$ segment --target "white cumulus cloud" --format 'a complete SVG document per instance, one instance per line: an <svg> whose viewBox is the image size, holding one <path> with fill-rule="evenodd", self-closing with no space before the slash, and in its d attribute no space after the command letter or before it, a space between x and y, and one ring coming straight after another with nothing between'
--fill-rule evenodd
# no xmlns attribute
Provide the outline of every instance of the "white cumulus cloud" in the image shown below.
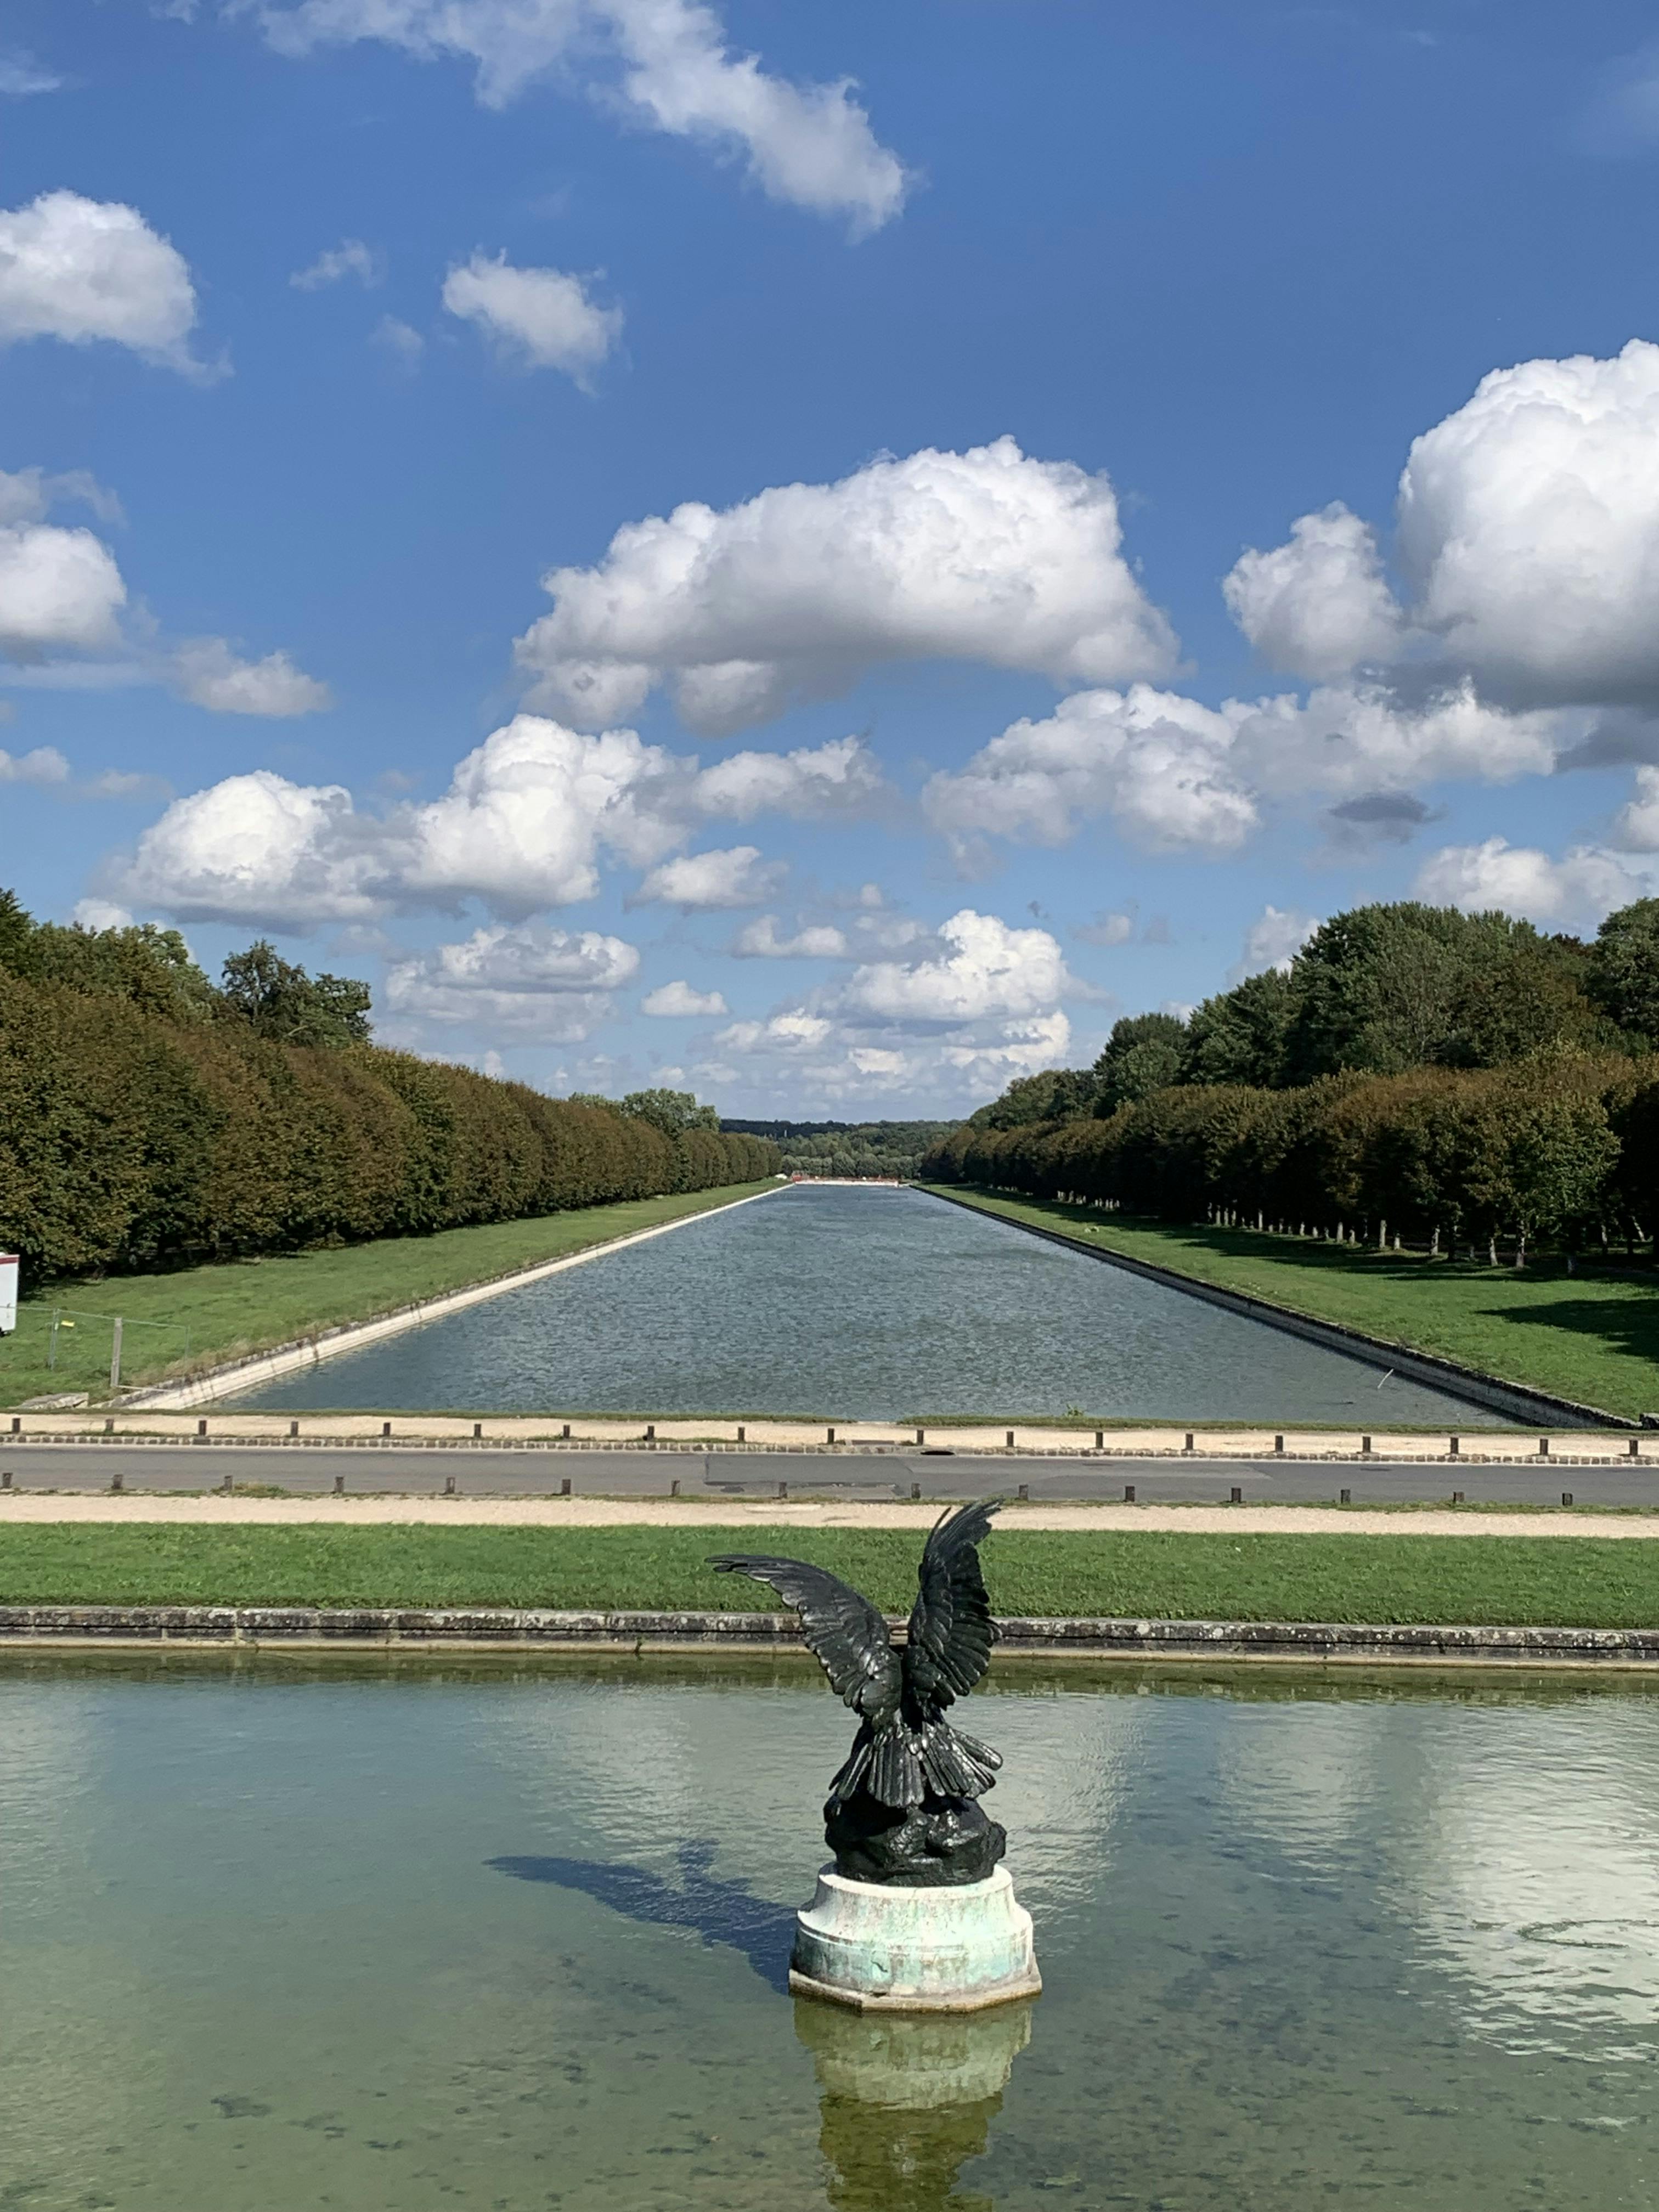
<svg viewBox="0 0 1659 2212"><path fill-rule="evenodd" d="M1614 820L1613 843L1625 850L1659 854L1659 767L1642 764L1634 772L1632 794Z"/></svg>
<svg viewBox="0 0 1659 2212"><path fill-rule="evenodd" d="M781 958L845 958L850 948L843 931L831 925L806 925L789 937L780 937L776 915L763 914L741 929L730 949L736 957Z"/></svg>
<svg viewBox="0 0 1659 2212"><path fill-rule="evenodd" d="M0 652L19 660L39 659L59 650L94 650L118 643L118 617L127 593L116 562L106 545L89 530L40 523L0 526Z"/></svg>
<svg viewBox="0 0 1659 2212"><path fill-rule="evenodd" d="M1290 542L1268 552L1248 550L1223 583L1226 603L1243 632L1272 666L1316 680L1342 674L1362 662L1386 659L1399 649L1401 630L1401 615L1382 573L1375 533L1340 501L1294 522Z"/></svg>
<svg viewBox="0 0 1659 2212"><path fill-rule="evenodd" d="M900 160L877 140L849 81L797 86L764 71L757 56L732 54L714 10L693 0L300 0L296 6L269 2L257 9L270 44L295 57L325 44L377 39L424 59L448 54L477 63L478 97L487 106L503 106L533 79L560 70L584 76L592 94L662 131L743 157L755 181L773 198L823 214L847 216L855 234L874 230L899 211L908 181Z"/></svg>
<svg viewBox="0 0 1659 2212"><path fill-rule="evenodd" d="M222 638L194 639L176 649L172 658L173 682L179 695L191 702L214 711L287 719L325 708L332 703L329 687L300 671L285 652L276 651L255 662L240 659Z"/></svg>
<svg viewBox="0 0 1659 2212"><path fill-rule="evenodd" d="M507 264L504 253L491 258L480 252L449 271L442 289L443 305L453 316L473 322L494 342L504 358L532 367L557 368L584 386L619 336L623 319L620 310L596 306L580 277L550 268L519 268Z"/></svg>
<svg viewBox="0 0 1659 2212"><path fill-rule="evenodd" d="M312 264L289 276L289 283L294 288L307 291L319 289L352 276L366 287L374 287L384 281L384 269L380 258L361 240L348 237L337 246L323 251Z"/></svg>
<svg viewBox="0 0 1659 2212"><path fill-rule="evenodd" d="M48 789L66 786L72 775L69 762L57 748L47 746L35 748L25 754L16 756L0 749L0 783L17 783Z"/></svg>
<svg viewBox="0 0 1659 2212"><path fill-rule="evenodd" d="M804 819L855 818L868 814L886 795L879 763L868 744L860 737L851 736L786 753L747 750L736 753L697 775L695 789L696 804L705 813L745 821L764 811Z"/></svg>
<svg viewBox="0 0 1659 2212"><path fill-rule="evenodd" d="M530 1042L582 1042L613 1009L615 991L632 980L641 962L637 948L613 936L527 924L481 927L464 940L447 943L392 962L387 969L384 997L390 1013L402 1018L484 1027Z"/></svg>
<svg viewBox="0 0 1659 2212"><path fill-rule="evenodd" d="M1476 844L1446 848L1425 860L1413 886L1413 896L1432 904L1454 905L1471 913L1497 908L1544 925L1577 928L1593 927L1610 912L1655 891L1652 872L1603 847L1581 844L1557 859L1537 848L1513 847L1500 836Z"/></svg>
<svg viewBox="0 0 1659 2212"><path fill-rule="evenodd" d="M845 1012L906 1027L962 1024L994 1017L1029 1016L1049 1006L1074 984L1067 974L1059 943L1042 928L1013 929L997 917L965 908L940 925L937 953L914 962L879 961L860 965L836 994L836 1006Z"/></svg>
<svg viewBox="0 0 1659 2212"><path fill-rule="evenodd" d="M66 189L45 192L25 207L0 211L0 344L44 337L78 344L103 340L124 345L150 360L198 378L209 374L190 354L188 341L196 319L197 301L187 264L169 241L153 230L136 210L120 203L98 203Z"/></svg>
<svg viewBox="0 0 1659 2212"><path fill-rule="evenodd" d="M960 773L937 773L924 788L921 803L926 817L970 859L976 842L992 835L1049 847L1063 843L1083 821L1109 815L1128 840L1154 851L1235 849L1257 825L1257 806L1233 759L1240 710L1232 703L1218 712L1185 697L1138 684L1129 692L1088 691L1066 697L1048 720L1018 721L975 756Z"/></svg>
<svg viewBox="0 0 1659 2212"><path fill-rule="evenodd" d="M659 684L672 684L680 714L694 727L727 732L776 716L794 699L835 695L882 663L949 658L1097 683L1158 673L1174 662L1175 637L1122 556L1117 503L1109 482L1069 464L1031 460L1007 437L965 453L925 451L877 460L836 483L776 486L727 511L694 502L619 530L597 568L554 569L543 580L556 605L518 641L520 662L537 679L535 697L586 726L634 711Z"/></svg>
<svg viewBox="0 0 1659 2212"><path fill-rule="evenodd" d="M1317 919L1269 904L1245 933L1240 960L1229 979L1235 983L1272 969L1288 974L1295 955L1320 926Z"/></svg>
<svg viewBox="0 0 1659 2212"><path fill-rule="evenodd" d="M685 980L672 980L648 992L641 1001L641 1012L647 1016L663 1018L710 1018L724 1015L729 1011L724 998L718 990L700 994Z"/></svg>
<svg viewBox="0 0 1659 2212"><path fill-rule="evenodd" d="M677 905L684 911L731 909L760 905L776 893L786 872L783 864L765 861L757 847L743 845L733 848L678 856L665 860L646 876L636 896L639 902Z"/></svg>

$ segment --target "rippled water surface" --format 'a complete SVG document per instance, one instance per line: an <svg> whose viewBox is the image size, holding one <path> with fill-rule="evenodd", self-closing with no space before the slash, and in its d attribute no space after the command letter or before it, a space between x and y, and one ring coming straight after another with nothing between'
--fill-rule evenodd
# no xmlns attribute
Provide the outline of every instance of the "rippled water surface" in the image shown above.
<svg viewBox="0 0 1659 2212"><path fill-rule="evenodd" d="M815 1808L848 1728L815 1673L287 1659L246 1662L9 1660L0 1678L0 2205L37 2212L434 2212L457 2205L500 2212L1033 2212L1055 2205L1164 2212L1295 2212L1362 2205L1397 2212L1616 2212L1654 2203L1659 2044L1659 1698L1640 1690L1325 1686L1004 1674L975 1721L1008 1759L996 1799L1048 1983L1041 2002L956 2022L863 2021L783 1994L789 1919L821 1856Z"/></svg>
<svg viewBox="0 0 1659 2212"><path fill-rule="evenodd" d="M1469 1429L1496 1420L1440 1391L1380 1376L1376 1370L918 1192L877 1187L798 1186L731 1209L244 1395L241 1407L804 1414L888 1421L931 1414L1043 1415L1075 1408L1104 1417L1443 1424Z"/></svg>

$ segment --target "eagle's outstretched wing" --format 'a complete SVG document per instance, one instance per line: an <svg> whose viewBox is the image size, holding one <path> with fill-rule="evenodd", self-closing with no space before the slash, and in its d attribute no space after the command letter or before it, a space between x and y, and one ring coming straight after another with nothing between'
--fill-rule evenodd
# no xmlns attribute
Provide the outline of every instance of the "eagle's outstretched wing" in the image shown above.
<svg viewBox="0 0 1659 2212"><path fill-rule="evenodd" d="M799 1613L805 1639L843 1703L869 1721L878 1724L898 1711L903 1680L884 1617L866 1598L829 1572L808 1563L762 1555L728 1554L714 1557L708 1563L720 1571L741 1573L769 1583L786 1602Z"/></svg>
<svg viewBox="0 0 1659 2212"><path fill-rule="evenodd" d="M940 1519L930 1534L919 1569L919 1595L911 1615L902 1664L905 1680L916 1703L938 1713L972 1689L984 1675L997 1633L975 1548L990 1534L990 1519L1004 1501L991 1499L972 1503Z"/></svg>

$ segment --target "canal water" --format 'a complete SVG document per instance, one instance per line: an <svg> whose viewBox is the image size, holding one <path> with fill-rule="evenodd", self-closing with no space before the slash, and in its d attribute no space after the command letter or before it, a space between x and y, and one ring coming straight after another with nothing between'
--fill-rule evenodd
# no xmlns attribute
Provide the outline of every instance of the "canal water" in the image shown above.
<svg viewBox="0 0 1659 2212"><path fill-rule="evenodd" d="M369 1408L505 1412L769 1414L887 1422L955 1414L1012 1419L1078 1412L1099 1417L1474 1427L1498 1420L1442 1392L1379 1374L1380 1370L911 1189L803 1184L690 1222L665 1234L272 1383L231 1401L245 1409Z"/></svg>
<svg viewBox="0 0 1659 2212"><path fill-rule="evenodd" d="M496 1661L9 1658L0 1669L0 2203L20 2212L1316 2212L1364 2204L1394 2212L1649 2212L1658 2190L1659 1695L1638 1687L1297 1683L1004 1672L974 1723L1006 1756L995 1799L1048 1984L1040 2002L957 2021L863 2021L785 1994L789 1921L822 1855L816 1808L850 1724L813 1669Z"/></svg>

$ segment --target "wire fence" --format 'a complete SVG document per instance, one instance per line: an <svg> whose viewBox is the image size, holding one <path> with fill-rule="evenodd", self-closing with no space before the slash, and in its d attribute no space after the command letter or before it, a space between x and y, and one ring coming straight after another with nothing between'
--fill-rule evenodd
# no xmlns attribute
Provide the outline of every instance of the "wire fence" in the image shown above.
<svg viewBox="0 0 1659 2212"><path fill-rule="evenodd" d="M43 1364L52 1387L64 1389L106 1385L112 1390L120 1388L123 1366L189 1359L191 1333L183 1325L62 1305L33 1304L20 1310L18 1331L9 1341L28 1364Z"/></svg>

